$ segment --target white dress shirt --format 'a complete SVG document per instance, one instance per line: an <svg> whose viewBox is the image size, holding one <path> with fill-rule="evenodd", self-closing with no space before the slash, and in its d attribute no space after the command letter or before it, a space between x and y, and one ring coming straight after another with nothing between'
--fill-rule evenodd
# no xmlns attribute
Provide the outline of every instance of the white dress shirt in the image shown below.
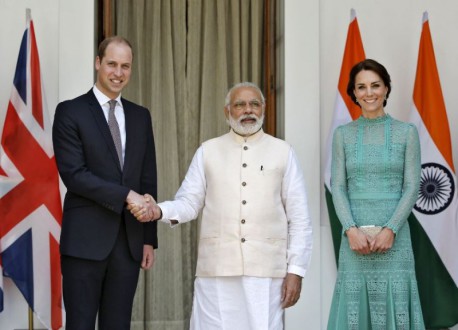
<svg viewBox="0 0 458 330"><path fill-rule="evenodd" d="M125 117L123 106L121 100L121 95L117 95L119 96L115 99L117 101L116 106L114 112L119 127L122 146L122 152L123 162L124 164L125 150L126 140ZM99 103L102 108L105 118L108 124L109 103L108 103L111 99L104 94L94 85L93 90L95 96Z"/></svg>

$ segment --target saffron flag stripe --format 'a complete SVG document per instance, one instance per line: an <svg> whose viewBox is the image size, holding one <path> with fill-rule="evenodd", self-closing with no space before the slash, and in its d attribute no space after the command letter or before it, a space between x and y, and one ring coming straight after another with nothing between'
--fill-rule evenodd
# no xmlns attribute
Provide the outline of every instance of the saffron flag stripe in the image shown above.
<svg viewBox="0 0 458 330"><path fill-rule="evenodd" d="M427 13L425 13L422 32L421 39L415 84L413 95L414 104L418 113L419 113L425 126L440 152L443 156L453 172L455 172L453 162L449 125L437 67ZM432 112L431 109L438 109Z"/></svg>
<svg viewBox="0 0 458 330"><path fill-rule="evenodd" d="M359 117L361 113L360 107L356 106L347 94L346 91L350 71L355 64L365 59L365 55L358 23L355 10L351 8L351 14L350 23L348 29L346 43L341 68L338 85L338 90L335 103L333 118L327 140L327 147L326 145L327 155L325 169L325 184L328 190L331 190L330 182L331 178L331 161L332 139L334 131L338 126L345 124Z"/></svg>
<svg viewBox="0 0 458 330"><path fill-rule="evenodd" d="M342 64L339 80L338 87L339 96L343 99L348 112L353 120L357 119L361 114L361 109L351 99L346 92L347 88L350 71L355 64L365 59L365 54L355 10L351 8L351 21L349 26L348 33Z"/></svg>
<svg viewBox="0 0 458 330"><path fill-rule="evenodd" d="M339 126L350 122L360 116L361 112L360 108L353 102L346 92L350 72L352 67L357 63L365 59L365 54L355 10L351 9L350 23L348 27L347 37L343 57L339 79L337 87L337 91L332 124L327 138L326 151L326 157L324 173L325 195L327 206L336 261L338 264L338 258L342 232L342 226L336 214L332 199L331 188L331 181L332 141L334 130Z"/></svg>

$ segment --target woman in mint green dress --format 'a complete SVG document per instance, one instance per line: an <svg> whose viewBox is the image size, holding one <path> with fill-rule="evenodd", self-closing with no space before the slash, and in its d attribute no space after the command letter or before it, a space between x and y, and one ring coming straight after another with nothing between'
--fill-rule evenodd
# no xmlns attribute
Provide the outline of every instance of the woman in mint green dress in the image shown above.
<svg viewBox="0 0 458 330"><path fill-rule="evenodd" d="M359 119L337 128L333 138L332 165L332 195L336 211L343 228L339 257L338 274L328 324L328 330L391 330L424 329L423 321L416 280L409 227L407 219L418 197L421 167L419 139L416 126L396 120L383 111L391 90L390 77L384 66L373 60L367 59L354 66L351 71L346 93L361 107L362 115ZM373 237L363 231L362 226L377 226L372 228L381 230Z"/></svg>

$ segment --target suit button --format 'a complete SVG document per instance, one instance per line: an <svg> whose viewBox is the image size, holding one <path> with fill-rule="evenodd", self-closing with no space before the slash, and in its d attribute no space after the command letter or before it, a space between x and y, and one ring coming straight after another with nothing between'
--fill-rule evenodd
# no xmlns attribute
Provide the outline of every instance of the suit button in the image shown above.
<svg viewBox="0 0 458 330"><path fill-rule="evenodd" d="M241 241L243 243L246 241L245 238L242 238Z"/></svg>
<svg viewBox="0 0 458 330"><path fill-rule="evenodd" d="M246 186L246 182L242 182L242 186Z"/></svg>
<svg viewBox="0 0 458 330"><path fill-rule="evenodd" d="M244 163L241 165L245 168L248 166L246 165L248 164Z"/></svg>
<svg viewBox="0 0 458 330"><path fill-rule="evenodd" d="M243 149L245 150L248 150L248 147L246 146L245 145Z"/></svg>
<svg viewBox="0 0 458 330"><path fill-rule="evenodd" d="M243 206L244 205L247 203L244 199L242 202Z"/></svg>
<svg viewBox="0 0 458 330"><path fill-rule="evenodd" d="M241 222L243 224L245 224L246 221L244 220L246 219L242 219Z"/></svg>

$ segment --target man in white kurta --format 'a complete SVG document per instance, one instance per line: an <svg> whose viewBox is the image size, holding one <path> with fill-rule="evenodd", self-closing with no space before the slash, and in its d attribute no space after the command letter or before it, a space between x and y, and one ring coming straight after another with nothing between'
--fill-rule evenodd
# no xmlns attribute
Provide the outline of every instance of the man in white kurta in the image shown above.
<svg viewBox="0 0 458 330"><path fill-rule="evenodd" d="M290 145L263 132L262 127L265 105L263 95L257 86L251 83L242 83L234 86L228 94L224 111L231 130L225 135L204 142L196 152L185 178L173 201L159 202L154 218L161 216L161 220L174 226L197 218L202 210L202 219L199 240L195 288L190 328L195 330L228 329L246 330L283 329L283 309L295 304L299 298L302 280L310 263L312 244L312 231L303 176L293 149ZM135 215L141 216L141 211Z"/></svg>

